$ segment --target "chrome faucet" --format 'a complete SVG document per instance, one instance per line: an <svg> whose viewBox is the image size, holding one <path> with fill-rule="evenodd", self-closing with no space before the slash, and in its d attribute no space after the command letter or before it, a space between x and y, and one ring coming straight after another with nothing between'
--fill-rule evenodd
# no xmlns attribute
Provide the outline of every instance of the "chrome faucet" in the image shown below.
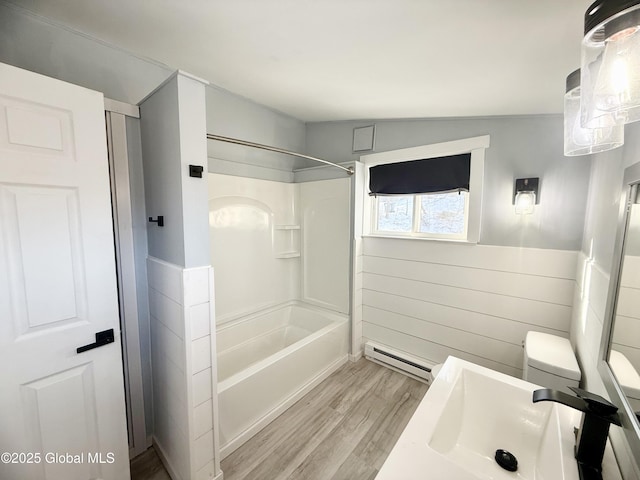
<svg viewBox="0 0 640 480"><path fill-rule="evenodd" d="M575 457L578 464L579 475L581 480L602 480L602 462L608 436L609 427L611 423L621 426L616 406L600 396L576 387L569 387L576 395L574 396L564 392L551 389L541 389L533 391L533 402L551 401L563 404L583 412L581 423L576 435Z"/></svg>

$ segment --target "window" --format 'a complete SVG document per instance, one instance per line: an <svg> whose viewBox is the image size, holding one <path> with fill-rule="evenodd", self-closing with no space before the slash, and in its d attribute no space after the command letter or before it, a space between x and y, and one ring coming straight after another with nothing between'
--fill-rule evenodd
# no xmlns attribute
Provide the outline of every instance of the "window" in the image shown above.
<svg viewBox="0 0 640 480"><path fill-rule="evenodd" d="M465 239L467 230L469 193L461 192L438 193L419 195L380 196L376 197L375 233L394 232L409 234L425 235L435 238Z"/></svg>
<svg viewBox="0 0 640 480"><path fill-rule="evenodd" d="M468 139L363 156L361 160L365 163L365 210L364 235L417 238L478 242L479 234L484 164L484 151L489 145L489 136ZM386 166L382 169L374 167Z"/></svg>

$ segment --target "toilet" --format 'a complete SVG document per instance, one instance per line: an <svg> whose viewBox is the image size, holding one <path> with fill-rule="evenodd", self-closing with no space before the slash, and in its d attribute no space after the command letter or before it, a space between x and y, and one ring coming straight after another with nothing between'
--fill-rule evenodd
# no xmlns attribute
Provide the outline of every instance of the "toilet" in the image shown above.
<svg viewBox="0 0 640 480"><path fill-rule="evenodd" d="M529 331L525 337L524 348L523 379L546 388L551 388L575 395L568 387L578 387L581 377L581 373L574 352L568 339L544 333Z"/></svg>
<svg viewBox="0 0 640 480"><path fill-rule="evenodd" d="M640 376L626 356L620 352L615 350L611 350L609 360L609 364L632 408L635 412L640 411Z"/></svg>

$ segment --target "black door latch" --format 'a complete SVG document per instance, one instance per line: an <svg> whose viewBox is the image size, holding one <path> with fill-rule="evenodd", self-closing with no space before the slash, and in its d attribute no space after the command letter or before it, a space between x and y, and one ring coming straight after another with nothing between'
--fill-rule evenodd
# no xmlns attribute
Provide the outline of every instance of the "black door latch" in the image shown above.
<svg viewBox="0 0 640 480"><path fill-rule="evenodd" d="M98 332L94 335L96 340L94 343L85 345L77 348L76 350L78 354L99 347L109 344L114 342L114 329L109 329L104 331Z"/></svg>

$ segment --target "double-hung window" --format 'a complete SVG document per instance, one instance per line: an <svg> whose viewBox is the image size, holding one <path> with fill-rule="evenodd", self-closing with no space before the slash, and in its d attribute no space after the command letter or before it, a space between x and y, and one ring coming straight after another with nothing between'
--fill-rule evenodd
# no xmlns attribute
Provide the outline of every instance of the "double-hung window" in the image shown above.
<svg viewBox="0 0 640 480"><path fill-rule="evenodd" d="M365 164L366 190L365 207L369 214L365 221L365 234L378 236L420 238L477 242L479 235L485 148L489 147L489 136L468 139L369 155L361 158Z"/></svg>

